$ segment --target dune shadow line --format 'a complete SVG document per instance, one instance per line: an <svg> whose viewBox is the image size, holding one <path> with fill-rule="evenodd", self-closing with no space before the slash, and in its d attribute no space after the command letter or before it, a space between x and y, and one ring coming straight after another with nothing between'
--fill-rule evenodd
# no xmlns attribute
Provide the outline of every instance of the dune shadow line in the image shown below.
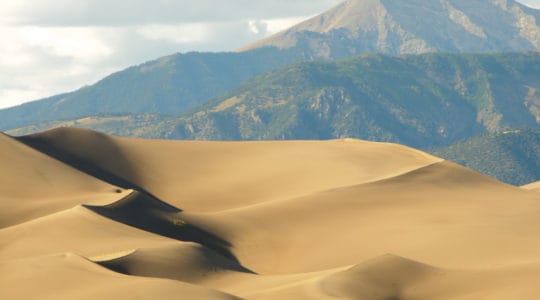
<svg viewBox="0 0 540 300"><path fill-rule="evenodd" d="M187 242L194 242L202 245L239 264L239 261L229 249L233 246L227 241L218 236L184 220L181 215L181 211L149 195L135 191L122 199L106 206L97 206L85 205L85 207L96 213L113 220L136 228L174 239Z"/></svg>
<svg viewBox="0 0 540 300"><path fill-rule="evenodd" d="M48 132L25 136L15 138L26 145L82 172L113 185L127 189L134 189L149 195L156 197L133 181L137 181L137 173L130 162L124 158L122 151L114 142L110 137L104 134L84 130L82 138L78 136L78 129L73 129L56 129ZM86 147L104 153L108 156L113 158L115 164L121 169L135 179L129 180L120 174L115 173L104 169L93 162L87 157L82 156L70 147ZM69 140L72 144L64 147L54 145L56 140Z"/></svg>
<svg viewBox="0 0 540 300"><path fill-rule="evenodd" d="M108 183L126 189L131 189L135 191L121 200L106 206L84 206L96 213L121 223L146 231L177 240L198 243L241 265L230 249L232 246L229 242L214 234L182 220L180 214L183 210L163 201L133 181L137 181L137 173L129 161L124 156L121 150L109 136L99 133L86 130L69 128L69 129L62 128L43 133L15 138L24 144L82 172ZM89 158L82 155L69 147L87 147L103 153L113 158L118 170L129 173L132 179L128 180L117 171L106 170L99 166ZM55 145L57 141L66 141L63 147ZM243 267L248 272L253 272Z"/></svg>

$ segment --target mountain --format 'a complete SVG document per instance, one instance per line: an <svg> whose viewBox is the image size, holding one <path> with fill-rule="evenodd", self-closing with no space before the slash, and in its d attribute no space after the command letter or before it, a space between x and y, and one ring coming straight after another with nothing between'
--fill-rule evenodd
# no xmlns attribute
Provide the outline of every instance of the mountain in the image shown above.
<svg viewBox="0 0 540 300"><path fill-rule="evenodd" d="M494 133L516 128L538 128L540 123L540 54L532 53L478 54L427 54L396 57L377 54L368 54L332 62L305 62L292 65L259 76L193 110L178 117L147 114L107 114L61 121L51 121L6 131L10 134L21 135L57 127L71 126L88 128L123 136L180 139L241 140L282 139L327 139L348 137L397 142L424 148L444 146L487 133Z"/></svg>
<svg viewBox="0 0 540 300"><path fill-rule="evenodd" d="M349 0L326 12L284 31L240 49L241 51L267 47L275 47L294 51L306 57L323 58L341 58L364 52L376 52L394 55L433 52L474 52L527 51L540 49L540 11L522 5L512 0Z"/></svg>
<svg viewBox="0 0 540 300"><path fill-rule="evenodd" d="M0 131L51 121L71 120L99 115L155 114L174 115L188 111L236 87L243 82L255 76L295 62L323 58L343 58L366 52L377 52L395 55L438 51L455 52L512 51L535 50L540 49L540 11L523 6L511 0L410 0L350 0L329 11L267 39L245 47L239 53L192 53L171 55L117 72L90 86L84 87L76 91L54 96L0 111Z"/></svg>
<svg viewBox="0 0 540 300"><path fill-rule="evenodd" d="M540 99L537 93L540 88L540 53L521 54L430 54L406 56L402 58L373 54L332 62L306 62L290 66L265 74L245 83L239 88L213 101L202 108L180 118L173 137L181 139L256 140L263 139L328 139L346 137L395 142L422 148L446 145L488 132L496 132L510 128L538 128L540 124Z"/></svg>
<svg viewBox="0 0 540 300"><path fill-rule="evenodd" d="M477 137L453 145L445 148L437 149L431 152L436 155L461 164L503 181L516 185L520 185L527 184L540 179L540 130L514 130L506 132Z"/></svg>
<svg viewBox="0 0 540 300"><path fill-rule="evenodd" d="M110 75L91 86L87 86L75 91L20 105L16 107L0 110L0 131L44 122L74 119L103 114L156 114L175 115L193 108L209 99L225 92L254 76L299 60L294 54L274 49L262 49L240 53L197 53L177 54L160 58L156 60L144 63Z"/></svg>

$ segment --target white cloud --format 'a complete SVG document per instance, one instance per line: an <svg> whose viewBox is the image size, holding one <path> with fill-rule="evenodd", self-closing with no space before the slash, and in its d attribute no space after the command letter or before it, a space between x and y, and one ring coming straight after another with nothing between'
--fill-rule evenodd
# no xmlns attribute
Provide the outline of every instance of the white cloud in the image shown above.
<svg viewBox="0 0 540 300"><path fill-rule="evenodd" d="M248 22L248 25L251 32L255 34L266 33L267 31L267 25L264 21L258 20L252 20Z"/></svg>
<svg viewBox="0 0 540 300"><path fill-rule="evenodd" d="M540 0L522 0L518 1L528 6L535 8L540 8Z"/></svg>
<svg viewBox="0 0 540 300"><path fill-rule="evenodd" d="M291 27L311 17L312 16L305 16L303 17L293 17L285 18L267 19L262 21L266 24L268 34L274 34L278 32Z"/></svg>
<svg viewBox="0 0 540 300"><path fill-rule="evenodd" d="M202 23L187 23L189 24L167 25L155 25L141 26L137 27L136 32L140 34L145 38L151 40L167 40L178 44L191 43L201 43L209 39L209 31L211 31L211 25Z"/></svg>
<svg viewBox="0 0 540 300"><path fill-rule="evenodd" d="M103 76L113 70L110 68L96 69L96 64L112 55L114 51L101 37L98 30L80 27L74 28L23 26L19 27L11 26L2 26L0 32L1 39L0 44L0 107L5 107L75 89L91 81L97 80L99 76Z"/></svg>
<svg viewBox="0 0 540 300"><path fill-rule="evenodd" d="M22 27L17 29L17 37L20 43L32 47L41 47L46 51L54 55L70 57L74 59L79 59L85 61L97 60L112 53L112 51L101 39L93 28L83 28L79 27L73 28L59 28L55 27L51 28L43 27Z"/></svg>

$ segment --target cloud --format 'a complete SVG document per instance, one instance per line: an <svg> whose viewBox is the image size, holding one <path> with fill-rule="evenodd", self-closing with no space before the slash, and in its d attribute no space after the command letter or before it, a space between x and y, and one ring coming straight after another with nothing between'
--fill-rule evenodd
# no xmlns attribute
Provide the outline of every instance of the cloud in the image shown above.
<svg viewBox="0 0 540 300"><path fill-rule="evenodd" d="M112 55L114 50L105 43L93 28L48 28L29 26L22 27L0 27L0 35L2 39L0 43L0 107L13 105L41 97L49 96L53 94L68 91L80 86L88 80L94 79L95 64L99 64L102 58Z"/></svg>
<svg viewBox="0 0 540 300"><path fill-rule="evenodd" d="M294 1L284 0L265 1L235 0L220 1L210 0L151 0L80 0L76 1L68 0L17 0L0 2L0 10L11 17L9 22L19 24L27 24L47 26L126 26L152 24L188 23L211 22L221 22L241 20L287 18L302 15L312 15L323 11L329 7L341 2L341 0L298 0Z"/></svg>
<svg viewBox="0 0 540 300"><path fill-rule="evenodd" d="M264 22L260 20L253 20L248 22L249 28L252 33L256 34L267 32L267 24Z"/></svg>
<svg viewBox="0 0 540 300"><path fill-rule="evenodd" d="M109 55L112 51L101 39L93 28L83 28L79 27L73 28L65 28L59 27L47 28L31 26L33 27L25 27L17 28L15 35L19 43L32 47L36 47L43 48L43 50L54 55L67 57L71 57L75 59L87 60L98 59L103 56Z"/></svg>
<svg viewBox="0 0 540 300"><path fill-rule="evenodd" d="M540 0L520 0L521 3L534 8L540 8Z"/></svg>

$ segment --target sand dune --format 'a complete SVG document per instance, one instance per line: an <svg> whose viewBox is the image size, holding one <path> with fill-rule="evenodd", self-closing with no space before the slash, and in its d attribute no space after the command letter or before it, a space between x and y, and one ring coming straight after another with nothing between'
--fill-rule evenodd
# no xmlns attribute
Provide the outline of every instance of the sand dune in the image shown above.
<svg viewBox="0 0 540 300"><path fill-rule="evenodd" d="M77 170L29 147L4 134L0 134L0 163L2 167L0 171L0 222L0 228L15 224L51 213L72 207L85 201L91 202L93 198L112 199L118 197L117 192L124 193L116 187Z"/></svg>
<svg viewBox="0 0 540 300"><path fill-rule="evenodd" d="M5 299L87 299L154 299L173 298L202 299L381 299L534 299L540 296L540 195L532 186L520 188L507 185L454 164L404 146L351 140L276 142L189 142L123 139L79 129L60 129L17 139L0 135L3 168L0 175L9 184L0 188L2 214L0 234L0 298ZM24 288L31 281L34 289Z"/></svg>
<svg viewBox="0 0 540 300"><path fill-rule="evenodd" d="M308 274L303 274L304 278L288 276L247 279L243 279L242 289L232 289L238 294L250 299L363 299L376 300L399 299L418 299L422 300L437 299L458 299L462 300L485 299L536 299L538 295L537 281L540 275L540 265L534 264L493 268L489 270L457 270L438 268L404 258L392 255L383 255L344 269ZM282 282L288 280L287 285Z"/></svg>
<svg viewBox="0 0 540 300"><path fill-rule="evenodd" d="M213 215L213 232L224 237L234 245L234 253L245 266L258 273L269 274L307 272L353 264L386 253L392 253L428 263L446 267L484 267L517 263L526 260L540 261L540 239L533 238L540 228L538 195L505 185L448 162L442 162L396 177L377 182L336 189L303 197L260 204ZM335 249L342 249L340 255L328 256Z"/></svg>
<svg viewBox="0 0 540 300"><path fill-rule="evenodd" d="M214 211L309 194L333 188L377 180L397 175L441 160L425 153L397 145L365 142L354 140L341 140L329 142L208 142L140 140L111 137L86 130L61 128L44 133L26 137L21 139L41 149L50 149L64 160L68 157L75 157L79 165L87 171L95 171L98 177L111 174L143 189L163 200L183 209L200 212Z"/></svg>
<svg viewBox="0 0 540 300"><path fill-rule="evenodd" d="M5 259L25 258L40 255L47 255L57 253L72 252L85 256L94 256L110 254L145 247L174 243L176 241L134 228L111 220L98 215L81 206L73 208L0 230L0 258Z"/></svg>
<svg viewBox="0 0 540 300"><path fill-rule="evenodd" d="M538 182L531 183L524 186L521 187L527 190L533 191L540 192L540 181L536 181Z"/></svg>
<svg viewBox="0 0 540 300"><path fill-rule="evenodd" d="M254 274L241 266L236 262L197 243L176 243L153 248L142 248L117 258L105 260L93 259L94 261L107 268L124 274L140 276L173 279L193 283L201 283L210 279L210 277L218 277L228 273L233 273Z"/></svg>
<svg viewBox="0 0 540 300"><path fill-rule="evenodd" d="M227 294L199 286L189 284L179 281L126 276L108 270L78 255L69 253L49 256L0 262L0 298L5 299L163 299L180 297L187 299L239 299Z"/></svg>

